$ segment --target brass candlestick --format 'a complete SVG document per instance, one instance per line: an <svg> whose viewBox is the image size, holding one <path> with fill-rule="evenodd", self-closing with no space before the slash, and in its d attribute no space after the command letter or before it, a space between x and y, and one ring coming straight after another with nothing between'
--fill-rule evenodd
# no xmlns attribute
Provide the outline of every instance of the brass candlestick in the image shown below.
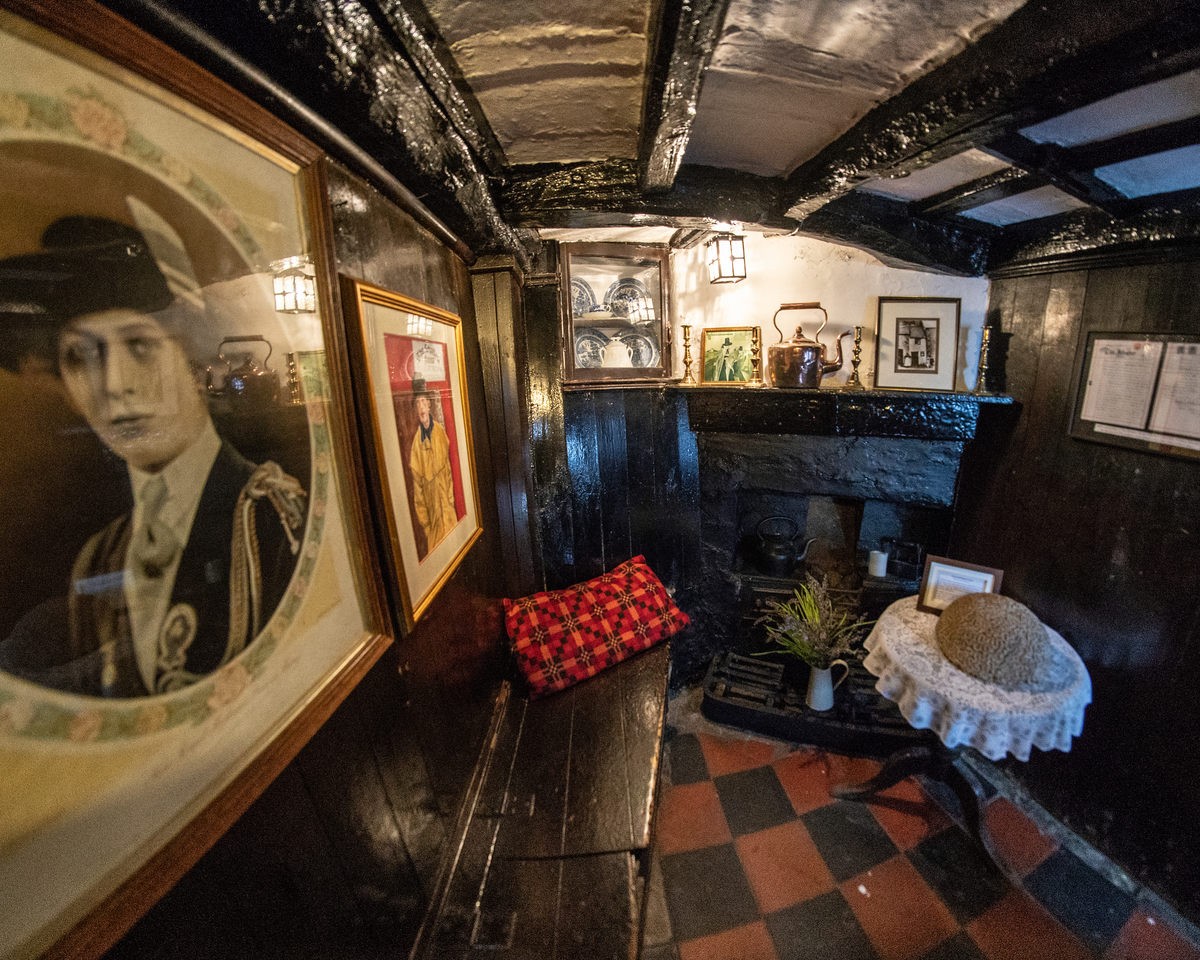
<svg viewBox="0 0 1200 960"><path fill-rule="evenodd" d="M976 384L973 393L977 395L990 395L987 385L987 374L988 370L992 328L985 326L982 331Z"/></svg>
<svg viewBox="0 0 1200 960"><path fill-rule="evenodd" d="M683 385L696 385L696 381L692 374L691 337L691 324L682 324L681 326L683 341L683 354L684 376L682 382Z"/></svg>
<svg viewBox="0 0 1200 960"><path fill-rule="evenodd" d="M751 336L751 377L747 382L747 386L754 387L766 386L761 374L761 327L752 327Z"/></svg>
<svg viewBox="0 0 1200 960"><path fill-rule="evenodd" d="M852 355L852 371L847 381L846 389L855 390L862 390L866 387L862 382L859 375L859 367L861 362L863 326L854 326L854 345Z"/></svg>
<svg viewBox="0 0 1200 960"><path fill-rule="evenodd" d="M288 402L292 405L299 405L302 401L299 369L295 353L288 352L286 356L287 379L288 389Z"/></svg>

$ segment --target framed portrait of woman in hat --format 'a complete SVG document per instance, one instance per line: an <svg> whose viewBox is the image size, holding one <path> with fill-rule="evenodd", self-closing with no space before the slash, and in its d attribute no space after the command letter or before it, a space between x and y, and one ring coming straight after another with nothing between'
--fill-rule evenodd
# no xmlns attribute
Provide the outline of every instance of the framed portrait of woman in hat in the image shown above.
<svg viewBox="0 0 1200 960"><path fill-rule="evenodd" d="M363 372L374 441L373 475L379 476L377 494L387 518L396 577L406 621L415 623L482 533L473 459L460 318L451 313L353 278L342 278L343 301L356 342L355 367Z"/></svg>
<svg viewBox="0 0 1200 960"><path fill-rule="evenodd" d="M153 883L168 885L187 868L198 833L222 831L268 779L262 763L283 765L388 643L382 602L370 594L360 559L367 549L365 491L351 446L352 416L337 343L319 208L305 199L318 191L320 151L211 78L101 8L53 2L28 5L71 35L67 38L0 10L0 377L0 497L0 716L0 916L0 955L34 955L72 935L100 903L110 918L128 909L138 870L157 857ZM115 62L136 47L163 76L134 76Z"/></svg>

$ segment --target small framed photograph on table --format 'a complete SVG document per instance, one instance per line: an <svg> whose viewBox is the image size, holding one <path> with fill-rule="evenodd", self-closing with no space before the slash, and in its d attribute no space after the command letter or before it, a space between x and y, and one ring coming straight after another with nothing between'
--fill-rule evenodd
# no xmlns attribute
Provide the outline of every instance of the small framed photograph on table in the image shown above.
<svg viewBox="0 0 1200 960"><path fill-rule="evenodd" d="M938 556L928 555L918 596L918 609L930 613L939 614L955 600L964 595L976 593L998 593L1003 576L1001 570Z"/></svg>
<svg viewBox="0 0 1200 960"><path fill-rule="evenodd" d="M876 338L876 361L875 388L880 389L950 392L955 390L961 300L957 298L880 297Z"/></svg>

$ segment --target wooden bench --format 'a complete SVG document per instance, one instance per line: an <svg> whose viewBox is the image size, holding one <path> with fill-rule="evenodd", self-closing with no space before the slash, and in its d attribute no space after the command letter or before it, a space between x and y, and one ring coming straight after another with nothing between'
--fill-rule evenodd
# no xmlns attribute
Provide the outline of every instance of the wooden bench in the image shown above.
<svg viewBox="0 0 1200 960"><path fill-rule="evenodd" d="M500 960L628 960L637 956L640 945L665 715L669 662L669 647L665 642L559 694L532 702L505 692L478 774L474 801L464 813L465 823L412 956L440 960L496 958Z"/></svg>

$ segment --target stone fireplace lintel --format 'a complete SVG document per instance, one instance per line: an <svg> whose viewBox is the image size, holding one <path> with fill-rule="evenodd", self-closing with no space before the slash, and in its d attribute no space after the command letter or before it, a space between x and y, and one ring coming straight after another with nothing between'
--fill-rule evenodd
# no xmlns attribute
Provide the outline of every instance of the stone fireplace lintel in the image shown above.
<svg viewBox="0 0 1200 960"><path fill-rule="evenodd" d="M982 404L1013 404L1011 396L979 396L971 394L837 389L809 390L708 386L693 388L678 388L686 398L691 428L696 432L793 434L844 437L881 437L965 441L974 437Z"/></svg>

